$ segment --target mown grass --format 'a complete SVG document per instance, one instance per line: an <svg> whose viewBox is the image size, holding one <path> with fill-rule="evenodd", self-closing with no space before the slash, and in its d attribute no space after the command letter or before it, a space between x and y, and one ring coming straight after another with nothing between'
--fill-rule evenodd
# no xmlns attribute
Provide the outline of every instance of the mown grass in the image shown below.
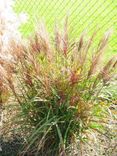
<svg viewBox="0 0 117 156"><path fill-rule="evenodd" d="M27 23L20 28L21 32L27 37L30 33L34 31L34 26L36 22L35 17L38 19L42 19L43 18L48 28L48 31L51 33L53 29L55 21L62 21L66 14L69 14L69 28L71 33L70 34L71 39L79 35L82 31L86 30L88 31L90 35L96 30L99 29L98 31L98 35L96 39L97 42L102 35L107 29L112 28L114 32L110 40L110 46L106 56L109 57L113 54L117 53L117 29L116 18L117 10L116 8L117 0L84 0L71 0L73 1L65 0L58 0L60 1L54 0L16 0L15 9L16 12L18 13L22 11L28 13L29 18Z"/></svg>

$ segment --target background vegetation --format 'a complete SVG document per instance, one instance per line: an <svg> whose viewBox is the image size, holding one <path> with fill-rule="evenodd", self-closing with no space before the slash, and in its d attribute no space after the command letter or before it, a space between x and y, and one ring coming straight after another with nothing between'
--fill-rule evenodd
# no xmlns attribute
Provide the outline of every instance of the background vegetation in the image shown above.
<svg viewBox="0 0 117 156"><path fill-rule="evenodd" d="M117 11L116 6L117 8L117 0L70 0L40 0L16 0L16 3L14 8L17 13L21 12L22 11L28 13L29 17L27 24L23 25L21 28L21 32L26 36L27 36L32 32L34 31L34 26L37 21L35 18L39 19L43 18L47 26L48 31L51 33L54 31L52 31L54 26L55 20L60 21L62 21L66 14L70 15L69 16L69 27L70 31L71 39L78 36L85 30L91 35L95 30L99 29L98 35L95 41L98 41L101 36L107 29L112 28L114 32L112 37L110 40L110 48L106 56L111 56L112 53L115 54L117 49L117 24L116 19Z"/></svg>

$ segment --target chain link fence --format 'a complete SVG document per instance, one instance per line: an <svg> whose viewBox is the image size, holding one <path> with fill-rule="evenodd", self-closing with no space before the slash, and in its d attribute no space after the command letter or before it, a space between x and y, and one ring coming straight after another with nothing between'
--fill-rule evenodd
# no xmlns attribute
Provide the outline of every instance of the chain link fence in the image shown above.
<svg viewBox="0 0 117 156"><path fill-rule="evenodd" d="M90 34L94 32L94 31L98 29L97 41L100 38L103 33L109 29L113 29L113 34L110 40L110 47L113 53L117 53L117 0L16 0L16 2L14 8L17 13L24 12L28 14L28 22L24 25L21 28L21 32L26 36L27 36L32 32L34 31L34 27L37 20L34 19L36 19L41 20L39 19L44 19L45 22L48 30L50 33L53 32L55 21L57 21L60 25L61 27L61 24L66 14L69 16L69 26L71 38L78 36L81 33L85 30L86 31Z"/></svg>

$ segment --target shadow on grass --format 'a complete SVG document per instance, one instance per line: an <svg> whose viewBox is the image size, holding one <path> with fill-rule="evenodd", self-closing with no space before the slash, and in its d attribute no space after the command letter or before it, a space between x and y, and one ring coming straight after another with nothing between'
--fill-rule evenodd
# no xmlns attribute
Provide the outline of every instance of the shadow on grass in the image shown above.
<svg viewBox="0 0 117 156"><path fill-rule="evenodd" d="M23 144L23 139L21 137L17 136L15 138L14 136L12 140L10 139L11 140L6 140L1 137L0 140L0 156L17 156L20 151Z"/></svg>

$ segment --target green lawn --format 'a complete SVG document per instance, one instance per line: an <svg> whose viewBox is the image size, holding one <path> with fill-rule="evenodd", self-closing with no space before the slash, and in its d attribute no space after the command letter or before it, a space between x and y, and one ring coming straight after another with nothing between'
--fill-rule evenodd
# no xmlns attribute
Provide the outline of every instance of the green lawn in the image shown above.
<svg viewBox="0 0 117 156"><path fill-rule="evenodd" d="M29 17L27 24L23 25L21 28L21 32L26 36L28 36L34 29L34 24L36 23L35 18L35 17L39 19L39 20L43 18L46 23L48 29L51 34L53 27L54 29L54 23L56 19L60 24L61 27L64 18L66 14L69 14L69 28L71 32L70 35L71 38L78 36L82 31L87 30L90 34L93 32L98 28L100 28L98 34L96 41L100 38L103 33L110 28L111 28L115 31L114 32L110 40L110 47L107 56L110 56L113 52L113 54L117 53L117 0L16 0L15 11L18 13L22 11L28 13Z"/></svg>

